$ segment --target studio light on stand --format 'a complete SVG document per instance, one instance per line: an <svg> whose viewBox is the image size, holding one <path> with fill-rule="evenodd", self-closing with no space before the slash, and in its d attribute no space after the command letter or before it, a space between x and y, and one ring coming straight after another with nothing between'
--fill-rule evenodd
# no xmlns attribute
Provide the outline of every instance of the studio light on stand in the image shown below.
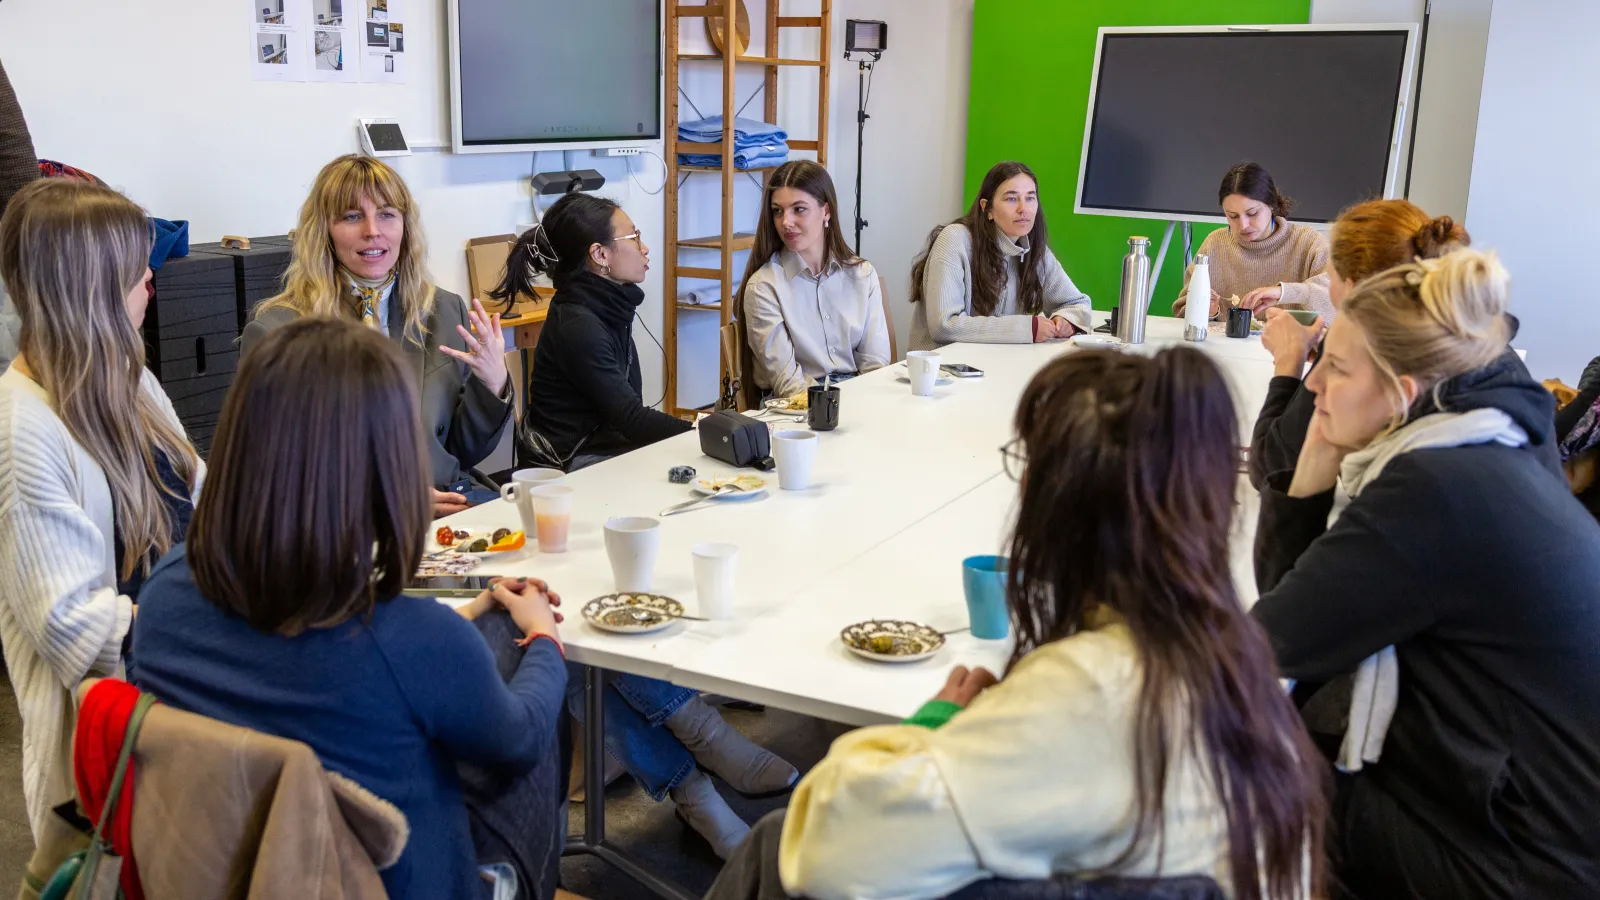
<svg viewBox="0 0 1600 900"><path fill-rule="evenodd" d="M859 256L861 252L861 232L869 224L862 218L862 200L864 133L866 121L869 117L866 111L870 93L870 81L874 66L880 59L887 45L887 26L885 22L873 20L847 20L844 59L858 62L858 149L855 194L855 253Z"/></svg>

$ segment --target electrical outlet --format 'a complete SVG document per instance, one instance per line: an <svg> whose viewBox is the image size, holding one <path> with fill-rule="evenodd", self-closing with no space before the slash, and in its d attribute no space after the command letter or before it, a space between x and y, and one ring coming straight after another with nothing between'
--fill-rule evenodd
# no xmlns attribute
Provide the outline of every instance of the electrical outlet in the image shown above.
<svg viewBox="0 0 1600 900"><path fill-rule="evenodd" d="M591 151L593 155L601 157L621 157L642 155L643 151L641 148L602 148Z"/></svg>

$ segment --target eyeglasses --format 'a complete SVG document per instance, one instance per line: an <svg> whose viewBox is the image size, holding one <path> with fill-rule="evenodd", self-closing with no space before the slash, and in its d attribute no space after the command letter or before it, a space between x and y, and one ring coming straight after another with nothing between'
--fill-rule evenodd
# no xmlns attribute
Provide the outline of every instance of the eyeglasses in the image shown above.
<svg viewBox="0 0 1600 900"><path fill-rule="evenodd" d="M1007 476L1013 480L1020 483L1027 466L1027 458L1022 449L1022 442L1020 438L1016 438L999 448L1002 459L1003 468Z"/></svg>
<svg viewBox="0 0 1600 900"><path fill-rule="evenodd" d="M638 230L629 234L617 236L613 238L613 242L624 240L633 240L638 248L642 252L644 248L642 237L642 230Z"/></svg>

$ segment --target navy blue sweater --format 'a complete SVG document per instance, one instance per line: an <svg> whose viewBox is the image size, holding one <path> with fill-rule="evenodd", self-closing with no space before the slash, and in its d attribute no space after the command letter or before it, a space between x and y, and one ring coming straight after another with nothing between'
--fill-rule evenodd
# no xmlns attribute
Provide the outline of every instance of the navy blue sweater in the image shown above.
<svg viewBox="0 0 1600 900"><path fill-rule="evenodd" d="M499 678L487 644L472 624L433 599L403 596L378 604L369 621L359 617L332 628L311 630L292 638L261 632L207 600L194 583L182 546L159 562L143 588L133 633L134 683L170 705L219 720L307 743L329 769L344 774L398 807L408 819L411 837L399 862L381 874L390 898L478 897L483 894L455 763L457 759L523 771L533 765L558 721L567 682L563 660L551 641L533 642L508 685Z"/></svg>

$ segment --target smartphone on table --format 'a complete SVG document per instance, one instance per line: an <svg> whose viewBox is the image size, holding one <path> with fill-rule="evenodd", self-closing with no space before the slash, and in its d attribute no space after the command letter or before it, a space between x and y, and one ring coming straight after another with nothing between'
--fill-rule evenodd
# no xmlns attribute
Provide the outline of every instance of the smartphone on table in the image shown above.
<svg viewBox="0 0 1600 900"><path fill-rule="evenodd" d="M954 377L963 378L972 378L983 377L984 371L966 364L958 363L947 363L940 366L942 370Z"/></svg>
<svg viewBox="0 0 1600 900"><path fill-rule="evenodd" d="M401 593L417 596L470 599L490 588L496 577L483 575L429 575L412 578L410 585Z"/></svg>

